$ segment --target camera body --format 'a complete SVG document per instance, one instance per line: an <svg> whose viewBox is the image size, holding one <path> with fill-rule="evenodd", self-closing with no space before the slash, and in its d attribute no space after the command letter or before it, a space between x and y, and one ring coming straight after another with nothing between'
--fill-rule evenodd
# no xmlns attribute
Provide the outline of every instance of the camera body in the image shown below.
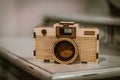
<svg viewBox="0 0 120 80"><path fill-rule="evenodd" d="M42 60L47 61L54 61L63 64L68 64L76 62L83 63L98 63L98 59L99 45L99 30L96 28L80 28L79 24L75 24L74 22L61 22L54 24L53 27L42 27L42 26L34 28L34 34L35 44L34 57L36 61Z"/></svg>

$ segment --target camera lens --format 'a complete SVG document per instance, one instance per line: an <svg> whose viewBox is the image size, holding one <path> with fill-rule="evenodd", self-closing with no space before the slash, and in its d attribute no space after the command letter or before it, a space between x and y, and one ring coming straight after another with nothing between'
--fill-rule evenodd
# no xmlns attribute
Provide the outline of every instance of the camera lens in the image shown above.
<svg viewBox="0 0 120 80"><path fill-rule="evenodd" d="M63 40L65 41L61 41L56 44L54 48L54 53L56 57L57 58L62 61L68 61L72 59L74 57L75 53L75 48L72 43L69 42L69 41Z"/></svg>

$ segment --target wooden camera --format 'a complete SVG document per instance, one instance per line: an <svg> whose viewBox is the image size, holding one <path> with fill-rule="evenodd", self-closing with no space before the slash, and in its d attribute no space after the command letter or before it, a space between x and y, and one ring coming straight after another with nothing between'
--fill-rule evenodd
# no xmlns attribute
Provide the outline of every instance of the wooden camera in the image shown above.
<svg viewBox="0 0 120 80"><path fill-rule="evenodd" d="M39 61L40 60L49 61L53 61L64 64L69 64L74 62L85 63L97 63L98 61L99 42L99 30L96 28L80 28L79 24L75 24L74 22L59 22L61 23L57 23L52 27L42 27L42 26L34 28L35 47L34 56L35 60Z"/></svg>

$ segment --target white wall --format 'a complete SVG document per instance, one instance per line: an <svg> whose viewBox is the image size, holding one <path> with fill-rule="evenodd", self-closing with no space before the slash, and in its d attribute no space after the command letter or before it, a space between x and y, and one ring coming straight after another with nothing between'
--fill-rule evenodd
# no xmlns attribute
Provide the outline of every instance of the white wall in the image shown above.
<svg viewBox="0 0 120 80"><path fill-rule="evenodd" d="M19 11L18 16L19 14L18 19L19 19L18 23L19 35L22 35L21 32L26 32L26 34L29 34L30 30L32 32L34 26L39 25L41 25L43 17L47 15L63 15L72 14L81 13L79 12L83 10L79 10L83 8L81 7L82 8L78 7L78 6L82 5L80 6L84 5L80 3L82 1L70 0L33 0L35 1L31 0L22 0L16 4L18 4L18 13Z"/></svg>
<svg viewBox="0 0 120 80"><path fill-rule="evenodd" d="M16 34L15 33L15 27L17 23L16 13L17 15L16 10L15 4L16 6L15 0L0 0L0 35L9 35L7 34L12 35Z"/></svg>
<svg viewBox="0 0 120 80"><path fill-rule="evenodd" d="M0 35L7 36L16 36L31 35L33 31L33 27L37 25L40 25L42 22L43 17L46 15L59 15L76 14L82 12L83 6L84 5L83 1L79 0L81 1L75 0L0 0Z"/></svg>
<svg viewBox="0 0 120 80"><path fill-rule="evenodd" d="M100 15L106 16L107 15L109 11L107 6L105 6L106 4L104 0L98 0L100 1L92 0L0 0L0 35L5 36L30 36L32 35L34 26L39 25L41 25L43 17L47 15L56 15L54 16L60 15L58 16L63 15L61 16L81 14ZM96 7L93 6L96 5ZM103 7L102 5L103 3Z"/></svg>

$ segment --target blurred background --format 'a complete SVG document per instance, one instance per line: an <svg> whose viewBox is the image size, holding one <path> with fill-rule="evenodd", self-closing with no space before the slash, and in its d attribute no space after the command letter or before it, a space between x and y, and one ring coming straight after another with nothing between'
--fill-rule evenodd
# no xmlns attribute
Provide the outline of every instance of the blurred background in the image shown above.
<svg viewBox="0 0 120 80"><path fill-rule="evenodd" d="M98 27L100 30L100 41L101 43L110 44L118 46L120 43L120 37L119 39L120 29L120 0L0 0L0 38L5 37L32 37L33 33L33 30L35 26L41 26L39 25L49 26L47 25L51 26L55 23L61 21L73 21L81 24L81 26L88 27Z"/></svg>
<svg viewBox="0 0 120 80"><path fill-rule="evenodd" d="M29 55L29 56L33 57L34 41L33 34L35 26L50 26L52 27L54 23L56 23L60 21L73 21L80 24L81 27L96 27L100 29L100 53L112 55L112 58L108 56L111 60L110 59L111 63L115 63L119 65L118 58L114 58L114 54L117 53L116 57L118 57L120 50L120 0L0 0L0 46L4 47L6 49L11 51L19 56L25 57ZM28 75L28 74L12 64L8 61L7 60L7 59L11 60L5 56L6 61L5 59L0 56L0 80L36 80L38 79L33 79L33 77L29 77L32 75ZM117 59L117 61L113 62L112 61L112 59ZM119 80L120 78L119 78L115 80ZM110 79L108 80L112 80L114 79ZM21 79L16 79L19 78Z"/></svg>

